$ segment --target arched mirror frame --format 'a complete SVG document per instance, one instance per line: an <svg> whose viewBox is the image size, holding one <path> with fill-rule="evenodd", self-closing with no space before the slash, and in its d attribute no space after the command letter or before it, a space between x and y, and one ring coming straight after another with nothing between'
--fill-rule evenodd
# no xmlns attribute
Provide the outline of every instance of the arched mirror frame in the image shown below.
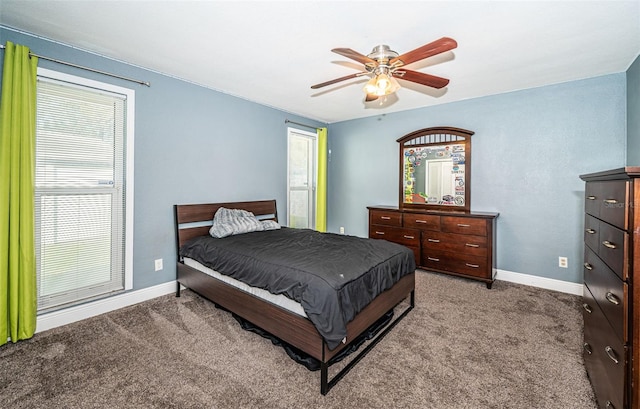
<svg viewBox="0 0 640 409"><path fill-rule="evenodd" d="M410 133L398 139L400 145L399 176L399 205L400 209L413 209L470 212L471 170L471 137L475 132L463 129L451 127L433 127L418 130ZM418 148L433 147L437 150L439 146L450 146L454 145L464 145L464 165L462 185L464 189L464 204L454 204L430 203L415 203L412 199L406 200L407 172L405 168L405 158L410 155L408 153L412 149ZM461 152L457 152L458 157ZM413 183L414 179L409 181Z"/></svg>

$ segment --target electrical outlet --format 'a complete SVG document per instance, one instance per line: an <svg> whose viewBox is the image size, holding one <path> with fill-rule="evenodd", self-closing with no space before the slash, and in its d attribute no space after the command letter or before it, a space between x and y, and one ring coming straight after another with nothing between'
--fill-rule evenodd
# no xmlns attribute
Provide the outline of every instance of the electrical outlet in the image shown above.
<svg viewBox="0 0 640 409"><path fill-rule="evenodd" d="M163 269L163 259L156 259L155 262L155 271L159 271Z"/></svg>
<svg viewBox="0 0 640 409"><path fill-rule="evenodd" d="M568 261L567 257L559 257L559 261L558 263L559 267L564 268L568 268Z"/></svg>
<svg viewBox="0 0 640 409"><path fill-rule="evenodd" d="M339 229L340 234L344 234L345 232L344 226L343 228L342 225Z"/></svg>

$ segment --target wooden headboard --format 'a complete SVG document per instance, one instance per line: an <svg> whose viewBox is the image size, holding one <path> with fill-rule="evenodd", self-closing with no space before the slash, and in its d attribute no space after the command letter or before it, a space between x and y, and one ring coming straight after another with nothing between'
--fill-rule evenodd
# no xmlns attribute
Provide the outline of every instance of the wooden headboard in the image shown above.
<svg viewBox="0 0 640 409"><path fill-rule="evenodd" d="M180 247L187 241L197 236L208 235L212 220L215 213L221 206L230 209L243 209L251 212L257 217L262 220L277 220L276 200L263 200L261 201L236 202L220 203L192 204L174 205L174 213L176 237L177 251L179 252Z"/></svg>

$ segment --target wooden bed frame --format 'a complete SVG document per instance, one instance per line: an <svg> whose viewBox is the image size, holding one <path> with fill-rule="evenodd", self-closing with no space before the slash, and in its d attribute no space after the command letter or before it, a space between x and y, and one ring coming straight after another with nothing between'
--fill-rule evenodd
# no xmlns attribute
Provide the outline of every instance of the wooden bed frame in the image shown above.
<svg viewBox="0 0 640 409"><path fill-rule="evenodd" d="M409 306L396 318L337 374L330 381L328 376L329 360L350 344L341 344L333 350L329 350L325 342L309 319L293 313L276 305L258 298L184 264L183 260L178 253L177 264L177 289L176 296L180 296L181 284L218 305L232 312L320 361L321 393L324 395L362 358L414 307L415 272L405 276L392 287L378 296L347 325L347 340L352 341L385 314L409 296ZM232 209L243 209L251 212L261 219L277 220L276 200L259 201L204 204L175 205L174 209L177 247L178 251L185 242L195 237L209 234L210 225L202 225L206 222L211 222L216 211L221 207Z"/></svg>

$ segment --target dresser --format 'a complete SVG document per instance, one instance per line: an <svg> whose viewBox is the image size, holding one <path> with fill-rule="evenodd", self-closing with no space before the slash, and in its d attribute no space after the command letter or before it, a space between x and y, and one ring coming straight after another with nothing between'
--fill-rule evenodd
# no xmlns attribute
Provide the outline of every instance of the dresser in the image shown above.
<svg viewBox="0 0 640 409"><path fill-rule="evenodd" d="M636 208L640 203L640 167L628 167L602 172L580 175L585 182L584 219L584 276L583 299L584 332L583 353L586 369L600 408L635 409L640 407L638 382L640 355L640 278L635 277L636 271L640 276L640 209Z"/></svg>
<svg viewBox="0 0 640 409"><path fill-rule="evenodd" d="M386 240L407 246L413 251L417 266L423 269L465 277L485 282L490 289L495 279L496 263L496 220L499 213L459 212L436 211L413 209L401 209L397 207L381 206L369 206L369 237Z"/></svg>

